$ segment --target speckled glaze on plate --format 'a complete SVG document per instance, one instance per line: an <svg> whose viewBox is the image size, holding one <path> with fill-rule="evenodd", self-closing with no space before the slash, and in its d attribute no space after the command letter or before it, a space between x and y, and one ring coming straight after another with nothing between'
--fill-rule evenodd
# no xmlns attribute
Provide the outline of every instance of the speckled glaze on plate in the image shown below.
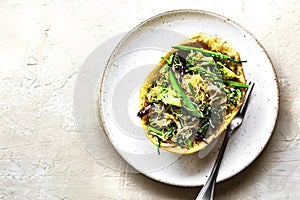
<svg viewBox="0 0 300 200"><path fill-rule="evenodd" d="M267 144L271 136L276 122L279 106L279 94L276 74L272 64L265 50L253 35L231 20L219 15L205 11L193 10L176 10L157 15L143 22L129 32L116 47L107 64L102 79L100 97L100 113L105 131L114 147L125 160L138 171L158 181L176 186L199 186L205 183L217 155L218 149L222 140L219 140L214 148L206 157L199 159L197 153L189 155L176 155L163 151L158 156L155 148L147 139L136 116L138 109L138 91L148 73L164 54L169 51L171 46L180 42L185 38L197 32L204 32L208 34L217 35L230 43L240 54L242 60L248 60L243 65L247 80L255 82L255 86L243 125L236 131L230 140L218 175L217 182L225 180L239 173L255 160Z"/></svg>

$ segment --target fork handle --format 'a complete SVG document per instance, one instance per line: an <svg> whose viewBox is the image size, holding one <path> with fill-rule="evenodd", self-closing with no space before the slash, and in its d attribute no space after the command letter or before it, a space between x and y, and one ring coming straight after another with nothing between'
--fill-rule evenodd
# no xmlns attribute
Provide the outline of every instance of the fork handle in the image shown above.
<svg viewBox="0 0 300 200"><path fill-rule="evenodd" d="M196 200L213 200L214 188L215 188L216 178L217 178L220 166L225 150L230 137L232 134L233 130L229 128L226 131L225 137L223 141L222 145L217 158L214 164L213 168L209 177L207 181L196 198Z"/></svg>

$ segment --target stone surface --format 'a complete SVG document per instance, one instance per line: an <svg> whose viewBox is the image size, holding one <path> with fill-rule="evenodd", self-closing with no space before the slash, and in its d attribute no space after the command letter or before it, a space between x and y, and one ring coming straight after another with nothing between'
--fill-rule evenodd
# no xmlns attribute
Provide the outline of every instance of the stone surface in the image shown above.
<svg viewBox="0 0 300 200"><path fill-rule="evenodd" d="M300 55L300 2L296 0L278 1L274 0L258 1L260 0L226 1L215 0L209 1L173 1L169 0L161 1L120 0L104 1L60 1L44 0L39 2L31 0L27 1L13 0L0 2L0 56L1 60L0 75L0 199L7 200L40 199L68 200L127 199L194 199L201 188L183 188L163 184L150 179L139 173L127 173L121 170L114 170L93 158L82 143L73 115L73 96L76 79L81 66L94 49L113 36L128 31L142 21L156 14L169 10L189 8L211 11L225 16L235 21L248 30L259 40L269 54L277 73L280 89L280 109L277 124L270 142L259 158L240 174L216 186L215 199L300 199L299 187L300 183L300 131L300 73L298 62Z"/></svg>

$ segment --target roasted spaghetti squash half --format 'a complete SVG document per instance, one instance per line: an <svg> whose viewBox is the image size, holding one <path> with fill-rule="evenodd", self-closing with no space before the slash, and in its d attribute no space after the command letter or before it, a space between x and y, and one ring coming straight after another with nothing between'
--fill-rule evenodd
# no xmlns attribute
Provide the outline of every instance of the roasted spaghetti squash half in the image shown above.
<svg viewBox="0 0 300 200"><path fill-rule="evenodd" d="M171 49L158 63L146 78L143 85L140 90L139 103L140 110L137 115L141 118L141 122L144 130L148 138L159 150L163 149L173 153L184 154L188 154L196 152L204 148L225 130L238 111L242 103L247 86L242 63L239 53L229 44L221 38L203 33L197 33Z"/></svg>

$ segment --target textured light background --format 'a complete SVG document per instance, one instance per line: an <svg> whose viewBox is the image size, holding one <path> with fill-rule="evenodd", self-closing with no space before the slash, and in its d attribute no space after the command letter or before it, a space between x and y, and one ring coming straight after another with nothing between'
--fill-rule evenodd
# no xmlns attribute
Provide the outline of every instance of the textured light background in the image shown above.
<svg viewBox="0 0 300 200"><path fill-rule="evenodd" d="M156 14L173 9L190 8L211 11L225 16L235 21L255 35L268 52L277 72L281 94L279 117L272 137L267 147L254 163L241 173L229 180L216 185L216 199L279 199L300 199L300 136L299 132L300 120L300 72L299 68L300 46L300 0L250 0L238 1L170 0L158 1L135 0L61 1L50 0L34 1L11 0L0 2L0 200L46 199L63 200L137 199L193 199L201 188L185 188L170 186L157 182L137 173L124 173L99 164L87 151L79 138L73 115L73 95L76 78L81 66L94 49L112 36L129 30L142 21Z"/></svg>

